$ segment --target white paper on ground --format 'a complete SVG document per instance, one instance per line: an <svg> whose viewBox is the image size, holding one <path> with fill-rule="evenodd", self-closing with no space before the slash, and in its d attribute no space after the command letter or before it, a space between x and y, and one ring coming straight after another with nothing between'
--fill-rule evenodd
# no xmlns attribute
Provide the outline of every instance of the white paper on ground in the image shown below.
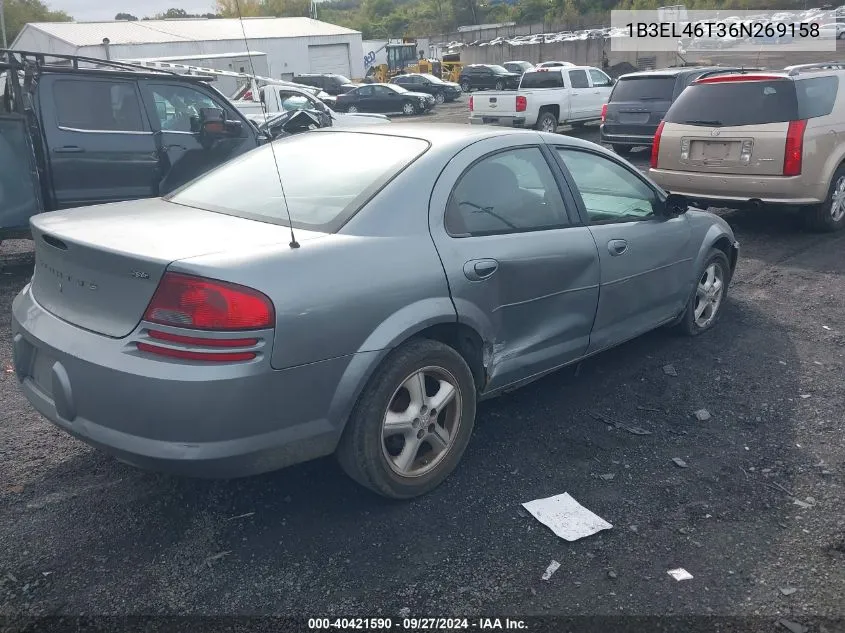
<svg viewBox="0 0 845 633"><path fill-rule="evenodd" d="M671 576L678 581L689 580L694 578L689 572L682 568L677 568L668 571L667 573Z"/></svg>
<svg viewBox="0 0 845 633"><path fill-rule="evenodd" d="M568 541L575 541L607 529L612 529L612 525L582 506L567 493L563 493L552 497L530 501L522 504L535 518L548 527L558 536Z"/></svg>
<svg viewBox="0 0 845 633"><path fill-rule="evenodd" d="M557 560L552 560L545 571L542 576L542 580L546 581L550 579L553 574L560 568L560 564Z"/></svg>

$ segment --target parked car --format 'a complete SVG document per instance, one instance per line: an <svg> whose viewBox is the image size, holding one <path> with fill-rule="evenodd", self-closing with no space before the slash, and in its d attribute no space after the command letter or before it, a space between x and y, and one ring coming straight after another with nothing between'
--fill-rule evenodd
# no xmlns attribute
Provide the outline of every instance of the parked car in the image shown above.
<svg viewBox="0 0 845 633"><path fill-rule="evenodd" d="M539 130L553 132L563 123L578 125L600 119L603 107L607 100L613 85L613 80L601 70L593 67L558 67L535 69L524 74L516 92L498 92L475 95L470 98L470 124L491 124L512 127L534 127Z"/></svg>
<svg viewBox="0 0 845 633"><path fill-rule="evenodd" d="M701 206L783 205L800 208L809 227L821 231L836 231L845 227L845 139L840 137L845 125L845 100L841 89L845 70L825 68L821 65L796 66L790 71L724 73L702 77L693 82L670 107L654 138L650 174L665 189L687 195Z"/></svg>
<svg viewBox="0 0 845 633"><path fill-rule="evenodd" d="M463 94L459 83L445 81L431 74L421 73L410 73L396 76L389 82L400 86L410 91L420 93L424 93L434 96L436 104L441 104L448 101L454 101Z"/></svg>
<svg viewBox="0 0 845 633"><path fill-rule="evenodd" d="M472 434L477 401L495 396L660 326L673 325L691 336L708 331L719 319L739 251L729 224L715 215L688 209L685 198L666 194L627 162L597 145L571 137L489 127L396 124L352 131L324 129L284 138L233 160L166 197L39 215L32 219L37 264L33 278L12 301L13 367L24 393L34 407L59 428L138 467L211 477L233 477L263 472L334 453L354 480L389 498L410 498L432 490L454 470ZM283 180L287 206L283 207L279 177Z"/></svg>
<svg viewBox="0 0 845 633"><path fill-rule="evenodd" d="M535 67L530 62L524 61L509 61L502 64L504 68L510 72L521 74L528 71L533 69Z"/></svg>
<svg viewBox="0 0 845 633"><path fill-rule="evenodd" d="M355 88L357 84L353 83L350 79L342 75L336 74L302 74L293 76L293 82L319 88L328 94L335 96L343 94Z"/></svg>
<svg viewBox="0 0 845 633"><path fill-rule="evenodd" d="M499 65L477 64L473 64L462 67L458 82L464 92L470 92L474 90L489 89L494 89L499 91L507 89L516 89L522 74L511 72Z"/></svg>
<svg viewBox="0 0 845 633"><path fill-rule="evenodd" d="M651 146L657 127L671 104L692 81L706 73L716 70L730 71L739 69L711 67L682 67L630 73L620 76L614 86L602 114L601 141L611 145L617 153L625 155L637 146Z"/></svg>
<svg viewBox="0 0 845 633"><path fill-rule="evenodd" d="M364 113L349 114L337 112L322 101L306 91L291 87L268 85L259 89L259 101L246 100L232 102L246 117L261 124L269 117L273 117L277 114L295 110L309 110L324 114L329 118L330 127L355 127L363 125L382 124L391 122L384 114Z"/></svg>
<svg viewBox="0 0 845 633"><path fill-rule="evenodd" d="M393 84L376 83L362 85L344 94L337 97L337 108L341 111L348 113L368 112L385 113L393 113L400 112L406 115L420 114L432 108L435 103L435 98L431 95L420 92L411 92L401 86Z"/></svg>
<svg viewBox="0 0 845 633"><path fill-rule="evenodd" d="M574 67L577 65L571 62L559 61L547 61L541 63L536 66L536 68L551 68L570 67Z"/></svg>
<svg viewBox="0 0 845 633"><path fill-rule="evenodd" d="M261 145L266 139L226 98L202 78L98 59L98 67L87 67L84 58L12 50L10 59L0 60L0 70L6 70L5 99L0 100L0 192L0 239L28 236L28 219L38 212L162 195L228 160ZM24 68L35 80L22 81Z"/></svg>

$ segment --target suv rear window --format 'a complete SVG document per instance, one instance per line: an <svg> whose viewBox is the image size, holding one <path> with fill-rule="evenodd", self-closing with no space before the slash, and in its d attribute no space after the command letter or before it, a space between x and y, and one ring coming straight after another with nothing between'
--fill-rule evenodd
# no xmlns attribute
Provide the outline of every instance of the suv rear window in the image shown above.
<svg viewBox="0 0 845 633"><path fill-rule="evenodd" d="M519 88L531 89L544 88L560 88L564 87L562 75L559 71L531 71L524 74Z"/></svg>
<svg viewBox="0 0 845 633"><path fill-rule="evenodd" d="M285 203L290 211L293 227L330 233L336 231L390 180L427 150L430 145L422 139L375 134L348 132L316 132L292 136L258 148L236 158L197 178L166 198L173 203L269 223L288 225ZM280 173L284 187L284 197L279 182Z"/></svg>
<svg viewBox="0 0 845 633"><path fill-rule="evenodd" d="M670 108L665 117L665 122L691 125L699 125L712 127L758 125L796 120L800 118L795 83L787 78L761 81L735 81L720 83L693 84L686 88Z"/></svg>
<svg viewBox="0 0 845 633"><path fill-rule="evenodd" d="M612 91L610 98L610 102L625 101L665 100L671 101L676 81L674 76L643 76L639 77L620 78Z"/></svg>

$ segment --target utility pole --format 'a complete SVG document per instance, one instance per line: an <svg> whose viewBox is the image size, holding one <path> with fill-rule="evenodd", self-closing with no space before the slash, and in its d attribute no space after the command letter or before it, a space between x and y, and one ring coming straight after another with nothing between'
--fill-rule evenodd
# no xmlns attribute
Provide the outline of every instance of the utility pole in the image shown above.
<svg viewBox="0 0 845 633"><path fill-rule="evenodd" d="M4 0L0 0L0 32L2 32L2 38L3 48L6 49L8 48L5 22L4 9Z"/></svg>

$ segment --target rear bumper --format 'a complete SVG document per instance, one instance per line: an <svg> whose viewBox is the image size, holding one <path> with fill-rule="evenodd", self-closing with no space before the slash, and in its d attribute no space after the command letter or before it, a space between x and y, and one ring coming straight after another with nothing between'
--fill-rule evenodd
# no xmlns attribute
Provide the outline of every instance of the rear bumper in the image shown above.
<svg viewBox="0 0 845 633"><path fill-rule="evenodd" d="M605 130L605 126L601 124L600 128L601 142L615 145L638 146L652 146L654 134L641 134L637 135L631 134L617 134L609 133Z"/></svg>
<svg viewBox="0 0 845 633"><path fill-rule="evenodd" d="M521 128L526 126L526 117L522 116L500 116L478 115L470 115L470 123L478 125L483 124L494 125L508 127L514 127Z"/></svg>
<svg viewBox="0 0 845 633"><path fill-rule="evenodd" d="M791 177L775 176L756 176L691 172L651 168L648 176L664 189L671 192L684 195L691 199L715 204L721 202L741 205L758 202L769 204L802 206L822 203L827 196L828 183L809 182L807 175Z"/></svg>
<svg viewBox="0 0 845 633"><path fill-rule="evenodd" d="M15 370L26 398L43 416L73 436L128 463L145 469L206 478L231 478L266 472L333 453L338 443L344 421L330 420L330 406L354 355L283 370L272 370L268 354L249 362L216 364L163 360L137 352L133 340L144 325L126 339L113 339L83 330L53 316L37 303L28 288L13 300L12 334Z"/></svg>

